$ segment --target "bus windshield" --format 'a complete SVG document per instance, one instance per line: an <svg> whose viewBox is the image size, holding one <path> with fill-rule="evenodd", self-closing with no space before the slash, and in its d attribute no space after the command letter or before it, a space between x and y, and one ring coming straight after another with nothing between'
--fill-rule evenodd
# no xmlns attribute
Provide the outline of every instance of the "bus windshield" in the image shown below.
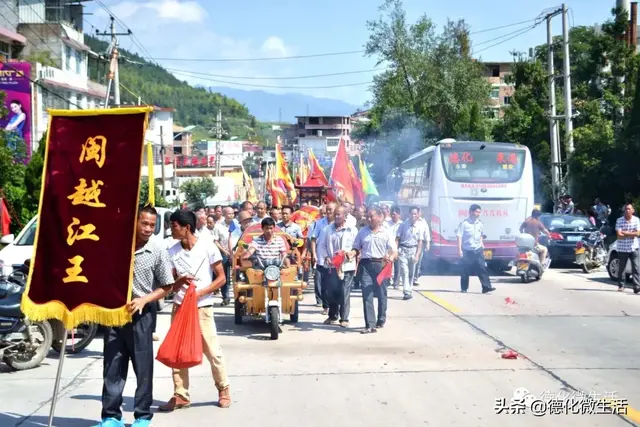
<svg viewBox="0 0 640 427"><path fill-rule="evenodd" d="M518 181L523 174L525 158L525 150L470 149L462 150L453 148L441 149L443 168L448 180L456 182L510 183Z"/></svg>

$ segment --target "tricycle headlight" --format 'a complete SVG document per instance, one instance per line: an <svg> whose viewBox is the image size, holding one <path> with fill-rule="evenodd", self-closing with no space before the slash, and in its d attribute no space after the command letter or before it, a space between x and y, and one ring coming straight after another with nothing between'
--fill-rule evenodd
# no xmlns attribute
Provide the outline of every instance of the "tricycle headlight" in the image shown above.
<svg viewBox="0 0 640 427"><path fill-rule="evenodd" d="M275 281L279 279L280 277L280 269L277 267L272 265L265 268L264 273L266 279L270 281Z"/></svg>

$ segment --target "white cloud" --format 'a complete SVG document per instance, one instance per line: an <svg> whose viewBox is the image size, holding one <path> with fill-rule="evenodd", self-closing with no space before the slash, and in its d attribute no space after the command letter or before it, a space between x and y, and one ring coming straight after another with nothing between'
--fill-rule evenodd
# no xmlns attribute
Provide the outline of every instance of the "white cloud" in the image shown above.
<svg viewBox="0 0 640 427"><path fill-rule="evenodd" d="M285 46L284 41L280 37L274 36L269 36L263 43L261 48L262 52L268 55L287 56L288 50Z"/></svg>
<svg viewBox="0 0 640 427"><path fill-rule="evenodd" d="M192 1L182 0L141 0L137 2L130 0L103 0L116 16L132 27L137 37L153 58L183 58L198 59L209 58L232 59L242 58L285 57L302 53L280 36L272 33L263 38L248 38L243 30L238 38L212 31L212 18L203 7L210 7L209 0ZM352 103L360 103L370 98L364 86L314 89L307 87L340 85L344 82L338 78L320 79L281 79L287 77L322 73L309 70L304 61L246 61L234 62L182 61L162 59L158 61L179 79L190 83L211 87L223 86L247 90L260 90L273 93L299 93L319 97L342 99ZM136 51L141 55L146 56L129 37L121 37L121 44L125 49ZM93 10L103 24L108 16L99 8ZM192 74L195 73L222 75L229 77L222 77ZM91 22L99 27L101 22ZM245 76L252 79L240 79Z"/></svg>
<svg viewBox="0 0 640 427"><path fill-rule="evenodd" d="M141 2L125 1L109 7L112 13L120 19L125 21L142 11L150 9L156 12L157 16L152 19L160 18L166 20L172 20L187 23L202 22L208 15L205 9L196 1L160 0ZM108 16L107 12L101 8L96 14L99 16Z"/></svg>
<svg viewBox="0 0 640 427"><path fill-rule="evenodd" d="M175 0L165 0L160 3L157 1L151 1L145 4L145 7L155 9L160 17L164 19L174 19L183 22L202 22L207 16L207 12L201 7L197 1L190 1L182 2Z"/></svg>

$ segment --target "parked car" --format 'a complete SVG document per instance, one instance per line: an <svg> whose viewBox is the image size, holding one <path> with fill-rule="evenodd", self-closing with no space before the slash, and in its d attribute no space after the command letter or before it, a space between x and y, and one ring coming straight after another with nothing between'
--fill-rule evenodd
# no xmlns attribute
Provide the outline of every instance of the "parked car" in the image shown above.
<svg viewBox="0 0 640 427"><path fill-rule="evenodd" d="M617 282L620 266L620 260L618 256L617 249L617 240L610 245L609 250L609 256L607 266L607 271L611 279ZM632 272L631 267L631 263L627 262L625 269L625 276L626 280L629 280Z"/></svg>
<svg viewBox="0 0 640 427"><path fill-rule="evenodd" d="M25 260L33 258L33 248L36 233L37 223L37 216L34 216L15 238L12 234L4 236L0 239L0 244L7 245L0 252L0 276L8 276L16 268L22 266ZM159 242L167 247L176 242L171 236L170 224L169 220L172 210L165 208L156 208L158 215L154 232L152 239ZM159 310L164 307L164 301L158 303Z"/></svg>
<svg viewBox="0 0 640 427"><path fill-rule="evenodd" d="M575 261L575 252L576 244L591 233L599 229L590 222L588 217L580 215L556 214L542 214L541 221L550 233L550 237L544 236L540 236L540 243L548 247L550 255L554 261Z"/></svg>

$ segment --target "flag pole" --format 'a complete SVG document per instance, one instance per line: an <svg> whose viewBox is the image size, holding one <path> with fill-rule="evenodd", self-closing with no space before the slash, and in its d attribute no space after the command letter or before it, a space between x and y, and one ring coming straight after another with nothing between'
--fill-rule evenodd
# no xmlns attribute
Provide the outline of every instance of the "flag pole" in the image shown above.
<svg viewBox="0 0 640 427"><path fill-rule="evenodd" d="M68 331L65 327L63 334L62 350L60 354L57 372L54 384L53 396L52 397L50 410L48 422L48 427L52 427L54 418L58 395L61 378L66 352L66 344Z"/></svg>

